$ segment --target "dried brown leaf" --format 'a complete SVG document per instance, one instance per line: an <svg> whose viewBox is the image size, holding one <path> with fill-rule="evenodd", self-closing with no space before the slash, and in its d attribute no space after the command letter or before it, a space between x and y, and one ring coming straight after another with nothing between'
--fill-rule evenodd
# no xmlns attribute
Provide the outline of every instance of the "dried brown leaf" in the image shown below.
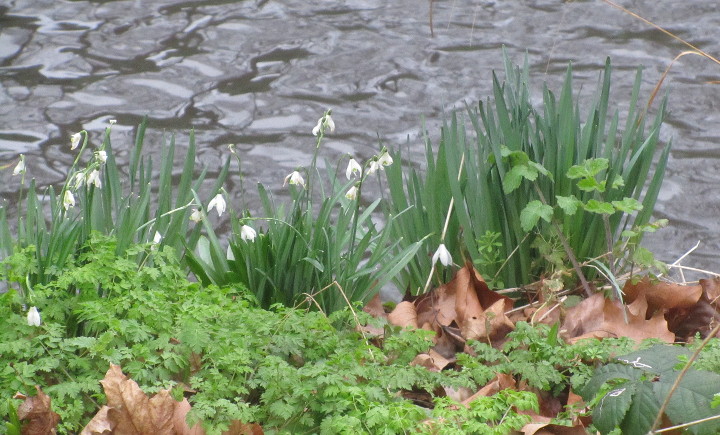
<svg viewBox="0 0 720 435"><path fill-rule="evenodd" d="M43 392L39 386L35 386L37 395L30 397L25 397L24 402L19 405L17 412L19 420L24 421L21 431L23 435L43 435L56 433L56 427L60 420L60 416L51 410L51 399Z"/></svg>
<svg viewBox="0 0 720 435"><path fill-rule="evenodd" d="M605 299L603 295L598 293L585 300L568 311L563 329L563 335L573 343L583 338L628 337L638 342L646 338L657 338L669 343L674 342L675 336L668 328L667 322L662 311L656 312L650 319L646 320L647 304L643 295L638 296L636 300L628 307L627 322L625 321L624 308L619 301Z"/></svg>
<svg viewBox="0 0 720 435"><path fill-rule="evenodd" d="M414 303L407 301L403 301L398 304L392 312L388 314L388 322L396 326L418 328L418 316Z"/></svg>
<svg viewBox="0 0 720 435"><path fill-rule="evenodd" d="M507 317L505 313L505 302L502 300L497 300L492 306L475 316L465 319L461 327L461 332L464 338L492 343L497 339L502 338L514 329L514 325Z"/></svg>
<svg viewBox="0 0 720 435"><path fill-rule="evenodd" d="M648 277L644 277L641 281L634 283L630 280L627 281L623 289L627 301L632 302L641 295L645 295L651 313L658 309L687 308L693 306L699 299L702 293L703 289L701 285L692 285L694 286L663 282L652 283Z"/></svg>
<svg viewBox="0 0 720 435"><path fill-rule="evenodd" d="M417 365L422 366L433 372L438 372L444 369L447 365L451 363L452 361L446 358L439 353L435 349L430 349L427 353L423 353L419 354L411 361L410 365Z"/></svg>
<svg viewBox="0 0 720 435"><path fill-rule="evenodd" d="M103 406L91 420L83 429L79 435L112 435L115 425L115 424L108 416L108 412L111 408L107 406Z"/></svg>
<svg viewBox="0 0 720 435"><path fill-rule="evenodd" d="M191 429L186 422L187 413L191 410L191 406L185 397L181 402L179 402L175 408L173 416L173 425L176 435L205 435L205 432L198 421Z"/></svg>
<svg viewBox="0 0 720 435"><path fill-rule="evenodd" d="M463 405L468 406L471 402L479 397L491 396L502 390L516 387L516 383L513 377L510 375L502 373L498 373L494 379L492 380L477 392L462 402Z"/></svg>
<svg viewBox="0 0 720 435"><path fill-rule="evenodd" d="M387 315L384 310L382 302L380 298L380 294L378 292L363 308L363 310L372 316L378 318L387 318Z"/></svg>

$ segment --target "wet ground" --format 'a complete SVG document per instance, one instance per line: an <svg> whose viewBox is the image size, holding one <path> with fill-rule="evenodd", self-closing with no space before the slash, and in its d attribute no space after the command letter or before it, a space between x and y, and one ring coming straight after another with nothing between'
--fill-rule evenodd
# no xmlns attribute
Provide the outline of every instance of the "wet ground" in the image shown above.
<svg viewBox="0 0 720 435"><path fill-rule="evenodd" d="M141 117L149 115L148 151L157 150L163 133L176 133L179 146L187 144L188 130L195 127L201 163L215 171L227 155L227 144L235 143L242 156L246 186L260 181L280 192L283 177L297 166L310 162L314 139L309 133L324 109L331 108L339 130L327 141L323 156L333 161L348 152L363 160L378 151L378 136L388 147L407 143L422 149L418 135L423 117L434 139L444 111L490 96L492 70L502 71L501 48L504 44L518 63L527 52L536 90L545 79L556 90L568 62L573 61L576 83L589 95L608 55L614 64L612 103L624 111L637 66L644 65L643 97L644 101L672 59L688 47L601 1L532 1L450 0L433 2L431 35L429 2L416 0L280 1L149 1L65 1L11 0L0 7L0 164L12 164L20 153L27 155L28 173L44 185L61 181L74 156L69 147L69 135L86 128L96 144L109 119L116 119L112 139L120 161L124 160ZM697 56L685 56L671 70L663 90L670 91L668 120L661 135L664 140L673 139L674 146L656 216L670 218L670 226L645 243L662 259L670 262L700 241L700 246L684 264L720 271L718 252L720 245L720 113L717 109L720 86L706 83L720 78L720 66ZM716 0L698 0L691 2L639 0L622 4L712 54L720 55L720 6ZM0 172L0 195L12 205L20 183L7 170ZM240 175L234 173L229 186L236 186Z"/></svg>

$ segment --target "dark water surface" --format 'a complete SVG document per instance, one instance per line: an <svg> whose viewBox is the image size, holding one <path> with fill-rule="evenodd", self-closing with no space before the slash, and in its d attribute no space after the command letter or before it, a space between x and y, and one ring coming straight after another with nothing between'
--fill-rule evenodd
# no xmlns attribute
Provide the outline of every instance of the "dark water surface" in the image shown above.
<svg viewBox="0 0 720 435"><path fill-rule="evenodd" d="M138 0L116 1L6 0L0 8L0 165L13 163L20 152L27 156L28 174L44 185L62 181L74 155L69 148L69 135L85 128L96 145L109 119L117 119L112 138L119 161L125 161L137 125L146 113L151 119L145 147L151 152L158 149L163 132L176 133L181 148L187 144L188 130L195 127L201 162L216 171L228 153L226 144L235 143L244 160L243 170L246 186L260 181L280 192L284 175L311 160L314 139L309 133L323 110L331 107L338 129L327 141L322 155L333 162L346 153L363 160L377 152L379 136L389 147L404 144L408 135L420 154L422 149L418 134L422 116L436 139L443 111L490 96L492 71L502 71L502 45L519 63L528 52L534 88L540 91L543 79L557 90L568 62L573 61L577 88L593 90L607 55L614 65L612 102L622 112L627 106L636 67L644 64L643 102L672 59L687 47L601 1L534 1L450 0L434 2L434 37L430 35L428 0L273 1L208 1ZM700 241L700 247L684 264L720 271L720 194L720 86L705 83L720 78L720 66L696 56L685 56L671 70L664 89L670 91L669 117L662 134L663 141L673 137L674 145L656 216L670 218L670 226L645 243L662 259L670 262ZM720 55L720 4L715 0L673 1L639 0L620 3L714 55ZM19 189L19 177L11 177L11 168L0 172L0 195L12 205ZM230 180L230 188L240 180L236 170Z"/></svg>

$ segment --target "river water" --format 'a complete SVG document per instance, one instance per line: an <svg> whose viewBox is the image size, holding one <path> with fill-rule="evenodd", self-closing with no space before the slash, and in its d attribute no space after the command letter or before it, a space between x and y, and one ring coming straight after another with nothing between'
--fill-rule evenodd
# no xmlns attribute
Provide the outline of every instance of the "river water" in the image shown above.
<svg viewBox="0 0 720 435"><path fill-rule="evenodd" d="M158 148L164 133L175 133L182 152L191 128L196 130L200 163L216 171L228 153L226 144L235 143L242 157L245 185L261 181L279 193L285 175L310 161L315 140L309 133L324 110L331 107L338 129L327 141L322 155L333 162L348 152L363 160L378 152L378 138L390 147L407 143L422 149L418 135L423 117L434 140L444 112L490 96L493 70L502 73L502 45L518 63L527 52L533 85L539 91L544 80L557 91L568 62L574 62L575 85L591 93L607 56L614 62L612 104L624 112L637 66L644 65L643 102L673 58L687 47L602 1L551 1L449 0L433 2L431 35L429 1L407 0L286 1L175 0L75 1L55 0L6 0L0 8L0 164L14 164L20 152L27 156L28 172L41 186L62 181L74 156L69 147L69 135L86 128L97 145L110 118L118 120L111 137L120 162L125 160L138 123L147 114L151 121L145 144L149 153ZM661 135L674 144L656 216L670 219L670 226L647 239L646 244L661 260L672 261L700 240L700 246L683 264L719 272L720 184L720 86L706 83L720 78L720 66L698 56L685 56L671 69L663 89L669 91L669 116ZM669 0L627 0L621 4L712 54L720 54L720 4L715 0L680 2ZM0 194L11 206L17 197L19 178L0 170ZM233 173L229 186L236 185L240 175Z"/></svg>

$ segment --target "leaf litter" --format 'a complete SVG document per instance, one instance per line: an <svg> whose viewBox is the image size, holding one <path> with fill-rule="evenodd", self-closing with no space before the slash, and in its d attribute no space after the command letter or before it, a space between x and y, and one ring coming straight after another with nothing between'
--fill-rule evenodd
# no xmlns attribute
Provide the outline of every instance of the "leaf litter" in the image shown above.
<svg viewBox="0 0 720 435"><path fill-rule="evenodd" d="M520 312L513 310L514 300L490 289L480 274L468 263L457 272L451 281L417 297L408 295L387 314L377 295L365 306L364 311L395 326L434 331L433 346L426 352L418 354L410 364L436 372L455 368L458 352L475 355L467 340L479 341L498 349L506 342L508 333L514 330L517 322L560 323L560 337L570 344L590 338L630 337L637 342L647 338L654 338L668 343L690 341L697 333L704 337L720 320L720 278L700 280L697 286L654 281L646 277L636 281L628 280L623 289L627 305L598 293L569 308L557 304L551 307L539 291L540 308L526 308ZM176 401L166 389L150 397L140 389L137 383L123 374L121 367L112 364L101 382L107 401L82 431L81 435L103 435L108 434L205 435L200 422L189 428L185 418L192 407L187 399ZM523 381L518 381L510 374L496 372L496 376L475 392L465 387L436 389L435 394L444 394L466 408L479 397L491 396L505 389L530 391L538 395L539 411L518 411L532 418L522 429L524 435L566 435L585 434L591 417L573 417L570 425L553 424L552 420L566 407L587 408L581 397L570 390L559 399L546 392L531 388ZM60 418L51 408L51 399L36 385L37 395L30 397L18 393L15 397L25 401L18 407L18 417L23 423L23 435L53 434ZM260 435L264 433L260 424L233 421L225 435ZM418 403L433 403L428 393L406 391L403 396ZM381 340L385 330L375 326L357 326L364 333Z"/></svg>

